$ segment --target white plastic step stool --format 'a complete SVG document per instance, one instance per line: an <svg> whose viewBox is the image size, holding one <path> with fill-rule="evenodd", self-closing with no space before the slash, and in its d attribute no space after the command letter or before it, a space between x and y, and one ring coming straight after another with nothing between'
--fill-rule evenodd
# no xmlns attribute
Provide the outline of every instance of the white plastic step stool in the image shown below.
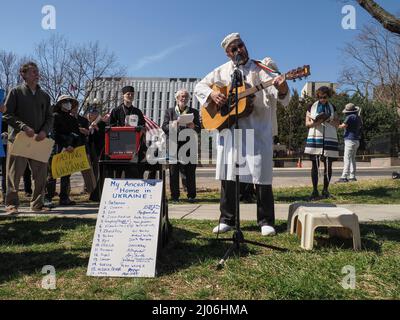
<svg viewBox="0 0 400 320"><path fill-rule="evenodd" d="M317 203L307 202L295 202L297 203L293 203L289 206L287 224L287 231L291 234L297 233L296 232L297 221L298 215L298 208L301 207L316 207L320 208L333 207L338 207L334 204Z"/></svg>
<svg viewBox="0 0 400 320"><path fill-rule="evenodd" d="M297 234L301 239L301 248L308 250L313 250L314 235L315 229L319 227L338 227L347 228L352 231L353 241L353 246L354 250L361 250L361 243L358 216L356 214L345 208L337 207L309 207L301 206L296 210L298 211L297 226Z"/></svg>

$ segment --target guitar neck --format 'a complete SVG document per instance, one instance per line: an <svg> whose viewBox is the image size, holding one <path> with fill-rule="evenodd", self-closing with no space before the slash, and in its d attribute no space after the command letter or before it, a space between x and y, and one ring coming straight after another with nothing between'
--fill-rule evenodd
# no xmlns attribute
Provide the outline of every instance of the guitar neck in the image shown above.
<svg viewBox="0 0 400 320"><path fill-rule="evenodd" d="M270 80L266 81L259 84L246 90L239 94L239 100L247 97L251 95L253 95L259 91L263 90L273 85L274 78Z"/></svg>

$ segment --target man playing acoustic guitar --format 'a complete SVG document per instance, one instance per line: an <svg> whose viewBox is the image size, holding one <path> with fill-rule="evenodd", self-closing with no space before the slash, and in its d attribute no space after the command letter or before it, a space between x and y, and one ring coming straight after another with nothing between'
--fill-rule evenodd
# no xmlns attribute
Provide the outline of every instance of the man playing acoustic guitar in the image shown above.
<svg viewBox="0 0 400 320"><path fill-rule="evenodd" d="M211 87L216 84L220 86L230 86L231 78L236 63L243 76L244 82L251 87L255 87L268 80L272 80L273 85L257 92L252 99L253 111L246 117L239 118L239 126L241 130L241 142L239 147L241 156L239 173L240 182L256 184L257 208L257 219L262 235L267 236L275 235L274 225L275 221L274 202L272 187L273 145L273 136L277 134L276 107L278 100L285 106L289 104L290 94L289 89L284 76L279 76L276 65L269 57L261 61L250 60L247 49L238 32L226 36L221 45L224 49L230 61L217 68L205 77L195 88L195 94L202 105L206 106L212 102L221 107L226 104L227 98L222 92L212 91ZM221 198L220 203L221 217L219 225L212 231L216 233L223 233L232 230L235 224L235 200L236 196L235 187L236 174L234 158L234 148L232 144L232 139L227 139L227 133L221 132L217 138L217 159L216 178L221 180ZM233 137L233 128L229 128L229 132Z"/></svg>

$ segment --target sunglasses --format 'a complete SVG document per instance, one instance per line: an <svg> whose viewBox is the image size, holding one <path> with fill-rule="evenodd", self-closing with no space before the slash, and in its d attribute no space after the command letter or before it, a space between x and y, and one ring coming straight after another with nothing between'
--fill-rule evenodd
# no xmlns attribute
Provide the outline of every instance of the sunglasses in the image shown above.
<svg viewBox="0 0 400 320"><path fill-rule="evenodd" d="M234 53L239 49L243 48L244 47L244 43L239 43L238 45L230 48L230 52L233 54Z"/></svg>
<svg viewBox="0 0 400 320"><path fill-rule="evenodd" d="M328 99L328 96L323 96L319 97L320 100L324 100Z"/></svg>

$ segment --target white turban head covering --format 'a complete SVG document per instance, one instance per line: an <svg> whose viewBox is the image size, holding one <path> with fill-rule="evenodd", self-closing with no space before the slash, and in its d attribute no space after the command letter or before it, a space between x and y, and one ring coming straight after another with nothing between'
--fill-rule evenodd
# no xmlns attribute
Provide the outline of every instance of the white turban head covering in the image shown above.
<svg viewBox="0 0 400 320"><path fill-rule="evenodd" d="M227 48L234 40L241 39L240 34L238 33L232 33L228 35L227 35L224 39L221 44L222 48L226 51Z"/></svg>

